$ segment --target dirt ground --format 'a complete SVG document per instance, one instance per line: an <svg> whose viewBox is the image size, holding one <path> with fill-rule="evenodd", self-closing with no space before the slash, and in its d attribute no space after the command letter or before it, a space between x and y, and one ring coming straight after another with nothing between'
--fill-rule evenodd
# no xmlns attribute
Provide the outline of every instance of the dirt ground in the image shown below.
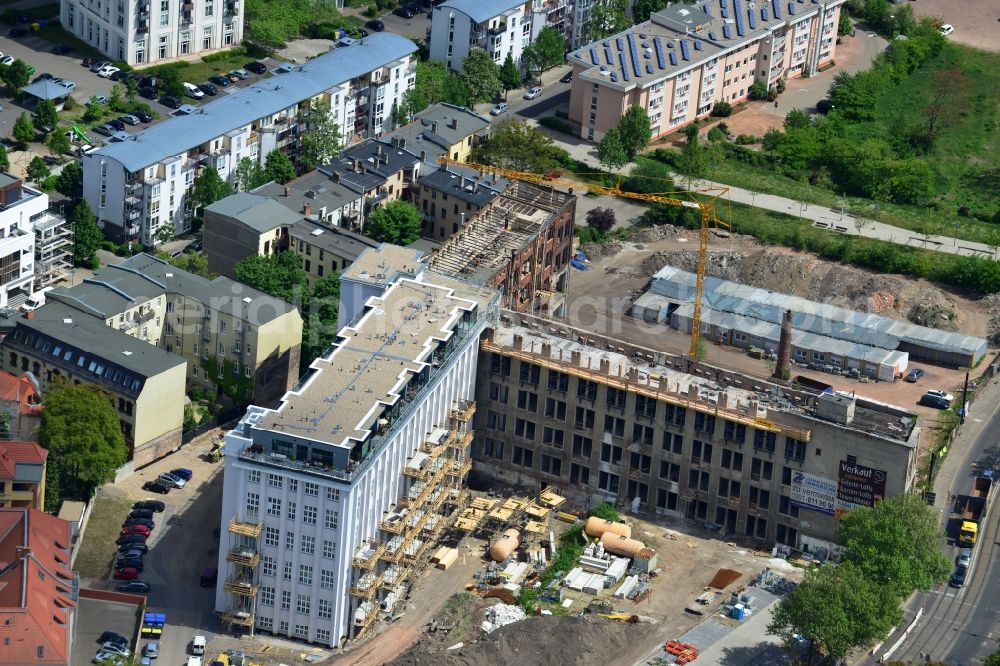
<svg viewBox="0 0 1000 666"><path fill-rule="evenodd" d="M1000 4L995 0L962 0L958 3L954 0L920 0L911 4L917 17L927 16L938 17L944 22L954 26L955 32L948 38L957 42L985 50L1000 51L1000 24Z"/></svg>

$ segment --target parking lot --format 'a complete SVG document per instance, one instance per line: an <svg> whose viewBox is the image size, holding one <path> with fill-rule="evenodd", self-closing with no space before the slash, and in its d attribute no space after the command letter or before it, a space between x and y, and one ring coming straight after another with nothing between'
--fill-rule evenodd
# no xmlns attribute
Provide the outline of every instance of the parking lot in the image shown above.
<svg viewBox="0 0 1000 666"><path fill-rule="evenodd" d="M110 489L116 494L120 493L132 502L147 499L158 499L166 505L165 512L154 514L155 527L147 542L149 550L144 559L144 569L139 578L149 583L148 611L166 614L166 626L161 637L159 664L184 664L192 637L197 634L207 635L211 639L222 627L213 609L215 588L202 588L199 584L201 571L207 567L216 568L219 543L218 517L221 511L222 463L207 463L198 457L209 449L213 433L209 433L175 453L134 474ZM187 468L193 472L193 478L181 489L175 489L165 496L141 490L143 484L174 468ZM111 579L109 574L104 580L85 582L91 587L113 590L119 582ZM88 530L83 548L94 548L95 544L87 544Z"/></svg>
<svg viewBox="0 0 1000 666"><path fill-rule="evenodd" d="M72 664L81 666L91 662L100 646L97 641L103 632L112 631L127 638L131 642L138 631L140 619L138 606L120 602L81 598L78 601L76 620L76 633L73 645Z"/></svg>

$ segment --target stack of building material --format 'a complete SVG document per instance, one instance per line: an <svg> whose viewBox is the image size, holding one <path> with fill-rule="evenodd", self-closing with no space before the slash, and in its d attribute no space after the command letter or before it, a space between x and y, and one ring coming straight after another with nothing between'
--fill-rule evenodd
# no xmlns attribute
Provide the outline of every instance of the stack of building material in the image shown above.
<svg viewBox="0 0 1000 666"><path fill-rule="evenodd" d="M530 570L530 565L527 563L522 563L511 561L500 571L500 575L515 583L522 581L527 575Z"/></svg>
<svg viewBox="0 0 1000 666"><path fill-rule="evenodd" d="M611 587L623 578L629 566L629 560L626 558L614 558L604 573L605 577L605 587Z"/></svg>
<svg viewBox="0 0 1000 666"><path fill-rule="evenodd" d="M607 570L611 563L608 559L604 559L592 557L585 555L581 555L579 559L580 564L583 568L597 572L603 572Z"/></svg>
<svg viewBox="0 0 1000 666"><path fill-rule="evenodd" d="M445 548L438 560L435 566L439 569L447 571L458 559L458 553L457 549L451 548Z"/></svg>
<svg viewBox="0 0 1000 666"><path fill-rule="evenodd" d="M603 574L590 574L588 579L582 583L582 589L583 592L595 595L599 594L604 588L604 582L605 578Z"/></svg>
<svg viewBox="0 0 1000 666"><path fill-rule="evenodd" d="M626 577L624 581L614 594L613 597L624 599L639 584L639 576L631 575Z"/></svg>
<svg viewBox="0 0 1000 666"><path fill-rule="evenodd" d="M497 628L525 619L526 615L523 609L516 605L498 604L487 609L487 618L481 625L484 632L488 634L492 633Z"/></svg>
<svg viewBox="0 0 1000 666"><path fill-rule="evenodd" d="M588 576L590 575L585 573L581 567L576 567L569 572L569 574L564 577L563 584L568 587L578 590L582 589L581 584L583 576Z"/></svg>

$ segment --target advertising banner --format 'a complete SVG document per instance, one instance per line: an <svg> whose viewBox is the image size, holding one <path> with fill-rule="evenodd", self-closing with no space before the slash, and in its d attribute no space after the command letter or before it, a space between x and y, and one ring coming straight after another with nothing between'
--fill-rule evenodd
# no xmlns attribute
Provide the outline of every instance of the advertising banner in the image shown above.
<svg viewBox="0 0 1000 666"><path fill-rule="evenodd" d="M790 497L792 504L807 509L834 516L837 503L838 484L833 480L799 471L793 471L792 476Z"/></svg>
<svg viewBox="0 0 1000 666"><path fill-rule="evenodd" d="M885 492L886 472L846 461L841 461L839 465L839 473L836 494L840 504L871 507L883 499Z"/></svg>

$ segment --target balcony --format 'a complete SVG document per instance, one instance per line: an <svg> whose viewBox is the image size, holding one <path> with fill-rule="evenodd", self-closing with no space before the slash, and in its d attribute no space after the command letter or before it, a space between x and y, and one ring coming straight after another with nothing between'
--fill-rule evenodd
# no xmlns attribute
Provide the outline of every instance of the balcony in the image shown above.
<svg viewBox="0 0 1000 666"><path fill-rule="evenodd" d="M246 597L252 597L257 595L258 591L258 586L249 577L243 576L233 576L225 581L224 586L225 591L238 595Z"/></svg>
<svg viewBox="0 0 1000 666"><path fill-rule="evenodd" d="M352 559L352 566L357 568L371 570L383 553L385 549L385 544L380 542L372 542L370 543L363 543L359 546Z"/></svg>
<svg viewBox="0 0 1000 666"><path fill-rule="evenodd" d="M235 517L228 523L228 531L231 533L256 539L259 538L262 532L262 524L257 523L239 521Z"/></svg>
<svg viewBox="0 0 1000 666"><path fill-rule="evenodd" d="M236 545L227 554L227 561L243 566L250 567L256 567L260 564L261 557L260 553L254 548L248 545Z"/></svg>
<svg viewBox="0 0 1000 666"><path fill-rule="evenodd" d="M234 625L245 627L253 627L255 622L255 618L254 614L242 606L238 606L230 609L223 613L222 618L224 622Z"/></svg>
<svg viewBox="0 0 1000 666"><path fill-rule="evenodd" d="M363 598L370 598L381 583L383 576L372 571L369 571L362 575L360 579L353 584L349 591L352 596Z"/></svg>

